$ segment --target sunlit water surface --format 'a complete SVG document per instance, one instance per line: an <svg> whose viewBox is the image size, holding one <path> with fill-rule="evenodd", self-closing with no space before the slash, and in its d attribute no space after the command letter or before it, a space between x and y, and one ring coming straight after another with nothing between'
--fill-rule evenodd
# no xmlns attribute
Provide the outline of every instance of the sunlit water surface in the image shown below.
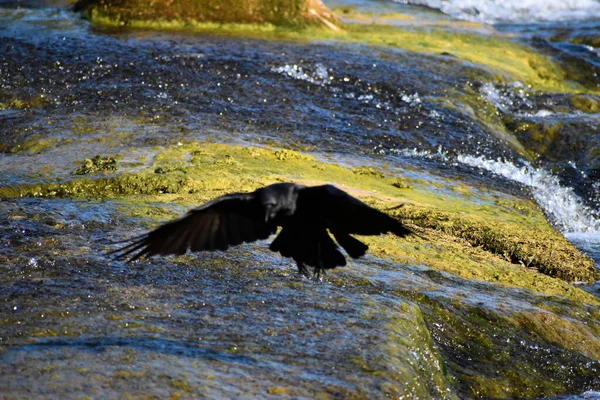
<svg viewBox="0 0 600 400"><path fill-rule="evenodd" d="M464 107L443 101L451 91L456 98L475 92L499 111L530 120L550 119L574 124L590 145L598 145L598 116L564 112L552 106L562 100L542 98L516 82L509 86L472 84L463 72L468 68L450 57L433 55L414 56L401 51L360 45L285 43L181 34L98 30L64 7L19 8L20 3L0 2L0 102L13 97L36 103L37 107L0 109L2 142L9 148L29 138L50 140L51 146L41 151L0 154L3 184L69 180L76 161L93 154L114 154L136 147L122 160L123 170L137 170L141 154L151 159L155 145L173 144L183 140L210 140L242 144L287 146L342 162L392 166L412 178L434 182L447 177L536 200L553 225L600 264L600 225L598 211L600 187L593 171L567 153L557 162L538 161L536 165L524 161L500 138L490 134ZM346 370L339 355L374 345L366 339L371 331L352 310L372 307L358 287L315 286L310 305L335 297L338 305L287 310L288 298L299 295L295 287L313 283L294 279L294 265L257 249L264 245L245 245L227 256L207 254L191 261L157 261L143 265L106 264L104 252L109 248L104 240L118 240L142 229L136 219L127 219L119 202L14 199L0 202L2 238L0 256L10 274L4 278L2 314L15 324L0 339L10 346L2 354L5 377L15 378L8 387L25 394L35 380L17 380L21 371L40 366L51 382L53 370L70 371L57 378L56 386L64 384L84 396L89 382L124 382L103 388L99 395L116 396L120 389L169 395L164 386L179 388L208 381L217 374L221 382L257 372L275 388L293 377L309 385L340 388L350 382L369 390L368 376ZM471 284L414 267L396 271L377 259L352 266L380 293L379 307L392 307L397 298L386 287L392 281L403 289L451 299ZM537 307L522 297L483 285L467 295L476 307L504 303L515 312ZM228 271L213 267L245 258L251 271L271 270L270 281L284 278L275 288L263 289L258 273L241 281ZM489 1L471 19L495 20L510 12L519 13L521 2L508 2L496 12ZM419 2L454 16L475 12L472 4L458 2ZM312 349L302 360L312 372L292 368L285 360L299 343ZM265 307L255 331L246 332L245 307ZM234 397L244 395L232 380L231 386L206 388L207 395ZM522 40L530 40L533 28L520 26L511 18L504 29L527 33ZM596 2L564 11L566 17L580 11L596 13ZM285 339L292 316L297 340ZM598 392L587 392L569 399L598 399ZM583 59L592 64L598 55L588 47ZM39 343L25 344L20 340L30 334L39 337ZM149 367L132 370L124 366L136 360ZM316 368L311 354L323 361L324 351L330 359ZM65 341L54 336L83 335L84 339ZM435 13L430 9L408 8L417 15ZM554 26L546 24L536 32L548 34ZM146 378L143 388L131 384L136 378ZM64 225L71 227L69 235L58 234ZM334 327L329 331L320 323L327 320ZM274 302L266 307L261 299L266 296ZM279 355L277 346L293 349ZM359 6L378 6L364 0ZM381 7L403 7L389 2ZM344 330L350 320L355 330Z"/></svg>

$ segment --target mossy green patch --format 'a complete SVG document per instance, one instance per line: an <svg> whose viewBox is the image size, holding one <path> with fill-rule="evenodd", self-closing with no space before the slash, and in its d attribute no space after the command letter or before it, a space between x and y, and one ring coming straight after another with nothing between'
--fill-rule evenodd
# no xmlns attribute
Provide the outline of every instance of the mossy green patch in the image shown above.
<svg viewBox="0 0 600 400"><path fill-rule="evenodd" d="M565 136L562 132L564 127L562 122L542 122L538 123L524 122L516 123L510 120L506 126L513 131L516 138L528 149L531 154L537 155L541 154L551 159L555 159L556 146Z"/></svg>
<svg viewBox="0 0 600 400"><path fill-rule="evenodd" d="M319 161L313 157L290 150L234 146L208 143L191 142L166 148L157 155L152 165L138 173L125 173L118 176L94 180L82 179L56 184L9 186L0 187L0 197L30 196L47 197L63 196L83 198L100 198L144 195L129 201L151 203L176 202L187 205L194 205L229 192L251 191L261 186L280 181L293 181L306 184L334 183L356 196L418 228L421 236L428 239L410 238L404 241L389 237L367 238L376 254L389 256L403 262L422 264L454 273L467 278L498 282L506 285L591 301L594 297L563 282L544 277L542 286L531 269L570 281L593 281L600 277L593 263L547 223L542 212L532 204L507 196L502 200L518 207L482 203L475 198L467 185L460 186L460 190L444 195L433 193L426 188L400 189L383 170L369 169L367 173ZM141 214L161 216L164 210L148 209ZM456 186L448 181L448 188Z"/></svg>
<svg viewBox="0 0 600 400"><path fill-rule="evenodd" d="M284 40L305 41L320 40L341 41L355 43L366 43L377 46L392 47L415 52L441 55L450 53L455 57L482 67L488 71L488 77L501 82L519 81L538 90L558 92L578 92L584 90L582 86L568 80L568 75L560 65L531 47L512 41L508 38L495 34L482 35L477 33L451 32L440 27L420 27L416 25L404 28L380 24L346 24L343 30L322 29L310 27L301 30L264 23L255 24L226 22L221 24L209 21L182 19L151 19L137 18L134 14L124 22L120 15L114 15L96 8L87 14L93 23L110 26L121 26L125 24L130 27L169 30L181 30L230 36L249 37L271 40ZM471 68L474 74L483 75L475 68Z"/></svg>
<svg viewBox="0 0 600 400"><path fill-rule="evenodd" d="M281 26L301 27L308 25L323 25L336 30L340 20L319 1L301 0L254 0L250 1L238 0L160 0L149 3L141 0L82 0L77 2L76 9L84 10L88 18L95 20L105 18L114 23L128 25L135 21L155 22L160 21L174 21L185 24L200 22L218 24L228 23L233 24L259 24L266 23Z"/></svg>
<svg viewBox="0 0 600 400"><path fill-rule="evenodd" d="M24 142L13 147L10 151L12 153L25 152L31 154L36 154L41 153L47 150L55 145L59 140L54 138L43 139L38 135L33 135Z"/></svg>
<svg viewBox="0 0 600 400"><path fill-rule="evenodd" d="M187 393L192 393L193 389L194 389L187 380L188 379L172 379L170 383L171 385L172 386L181 390L182 390Z"/></svg>
<svg viewBox="0 0 600 400"><path fill-rule="evenodd" d="M357 167L352 169L352 172L358 175L363 175L379 177L383 178L384 176L382 172L375 168L362 166L363 167Z"/></svg>
<svg viewBox="0 0 600 400"><path fill-rule="evenodd" d="M0 110L11 109L19 109L42 108L50 103L50 99L44 95L39 95L37 96L33 96L27 99L15 99L9 100L5 102L0 102Z"/></svg>
<svg viewBox="0 0 600 400"><path fill-rule="evenodd" d="M332 11L342 17L355 21L374 24L379 23L385 23L391 21L403 21L416 19L414 17L409 15L395 12L377 13L372 12L358 11L354 6L347 5L333 8Z"/></svg>
<svg viewBox="0 0 600 400"><path fill-rule="evenodd" d="M565 238L541 219L540 211L529 208L524 216L522 209L518 214L508 209L484 207L457 215L427 208L408 205L390 212L421 227L431 228L465 240L473 247L478 247L497 255L510 262L526 268L533 268L547 275L560 277L569 281L588 281L596 279L598 272L592 260L584 256Z"/></svg>
<svg viewBox="0 0 600 400"><path fill-rule="evenodd" d="M406 182L406 181L400 178L397 178L392 181L391 185L397 188L402 189L413 189L414 187Z"/></svg>
<svg viewBox="0 0 600 400"><path fill-rule="evenodd" d="M47 330L37 331L32 333L31 336L36 337L54 337L59 336L59 332L56 331L52 329L45 329Z"/></svg>
<svg viewBox="0 0 600 400"><path fill-rule="evenodd" d="M272 387L268 389L267 388L267 393L271 394L272 395L285 396L289 396L293 394L294 389L289 387Z"/></svg>
<svg viewBox="0 0 600 400"><path fill-rule="evenodd" d="M579 87L565 82L565 75L561 68L547 57L538 53L533 49L498 36L487 36L470 33L464 33L450 32L439 29L401 29L393 27L376 25L347 25L348 35L353 41L365 41L371 44L396 47L412 51L439 54L450 52L456 57L488 68L501 81L509 81L518 80L543 90L560 91L571 91Z"/></svg>
<svg viewBox="0 0 600 400"><path fill-rule="evenodd" d="M595 323L592 315L588 315L587 322L577 321L550 313L522 312L502 312L502 306L493 310L488 308L464 304L457 300L442 303L422 294L402 292L402 296L413 298L419 305L444 357L448 368L467 397L482 398L538 398L570 393L577 387L597 382L597 370L589 365L589 361L597 358L598 341L590 327ZM573 308L584 314L590 311L573 303Z"/></svg>
<svg viewBox="0 0 600 400"><path fill-rule="evenodd" d="M140 378L144 378L146 374L142 371L122 370L117 370L114 374L115 378L127 380L133 378L139 379Z"/></svg>
<svg viewBox="0 0 600 400"><path fill-rule="evenodd" d="M92 173L96 173L106 171L116 171L118 167L118 161L113 157L102 157L99 155L94 156L96 157L86 159L82 162L81 166L72 173L75 175L86 175Z"/></svg>
<svg viewBox="0 0 600 400"><path fill-rule="evenodd" d="M587 95L575 95L570 98L571 105L576 109L588 113L596 113L600 112L600 100L597 96Z"/></svg>

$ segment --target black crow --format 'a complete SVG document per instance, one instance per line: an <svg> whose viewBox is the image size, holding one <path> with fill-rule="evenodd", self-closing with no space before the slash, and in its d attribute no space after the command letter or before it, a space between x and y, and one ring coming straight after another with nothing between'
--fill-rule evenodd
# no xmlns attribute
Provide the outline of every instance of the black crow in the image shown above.
<svg viewBox="0 0 600 400"><path fill-rule="evenodd" d="M346 259L328 232L332 234L336 241L353 258L362 257L366 252L368 246L350 235L376 235L388 232L404 237L411 232L397 220L371 207L342 190L330 185L315 186L309 187L292 183L276 183L249 193L233 193L224 195L190 211L182 217L164 224L151 232L130 240L128 245L113 252L121 260L133 261L143 256L150 257L155 255L184 254L188 251L225 250L231 246L267 238L281 226L282 230L269 246L270 250L280 252L282 256L291 257L297 264L299 272L309 277L306 265L314 268L313 274L318 278L325 270L346 265Z"/></svg>

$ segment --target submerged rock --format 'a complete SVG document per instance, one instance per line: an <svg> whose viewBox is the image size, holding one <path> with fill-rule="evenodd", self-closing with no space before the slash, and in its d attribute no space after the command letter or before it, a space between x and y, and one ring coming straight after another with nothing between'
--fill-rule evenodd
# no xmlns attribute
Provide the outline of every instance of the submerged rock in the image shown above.
<svg viewBox="0 0 600 400"><path fill-rule="evenodd" d="M43 197L109 198L117 196L143 195L150 196L157 201L168 201L167 194L198 203L202 200L210 200L206 193L223 194L227 192L250 191L279 179L285 181L291 178L298 182L321 183L334 182L365 196L377 196L370 201L383 210L403 203L389 212L419 227L439 231L466 242L469 246L478 247L511 263L570 281L593 281L600 278L600 274L591 259L583 255L569 242L548 224L542 212L532 203L522 201L511 197L485 205L473 195L470 187L457 188L453 182L446 183L454 190L446 196L433 193L426 185L407 190L397 184L399 178L386 176L385 171L370 167L346 168L318 161L312 157L289 150L277 150L192 142L166 148L156 156L151 166L139 172L92 180L81 179L49 184L6 186L0 188L0 197L32 196ZM465 276L496 281L498 273L508 278L512 273L490 270L482 274L481 268L474 264L470 273L453 254L447 253L448 258L440 267L454 272L464 270ZM422 251L412 251L399 257L403 263ZM389 250L383 249L384 253L392 254L397 246L388 242ZM437 236L436 241L444 246L446 242ZM387 196L383 201L379 195Z"/></svg>
<svg viewBox="0 0 600 400"><path fill-rule="evenodd" d="M348 168L323 162L297 151L192 142L163 148L142 171L94 180L82 178L57 184L24 185L0 188L4 200L2 234L9 245L0 251L0 291L5 294L1 341L11 346L0 354L0 375L19 383L12 386L14 393L76 393L85 396L90 385L110 397L124 392L136 397L140 381L157 396L171 395L220 397L253 396L374 398L382 396L449 399L464 398L539 397L581 392L600 386L600 300L559 278L585 280L599 279L592 262L549 226L540 210L532 204L508 196L489 205L467 185L441 194L421 182L403 179L414 187L408 190L384 170L373 167ZM418 231L418 235L400 239L390 236L361 238L371 246L370 256L328 273L325 284L298 277L294 265L266 251L260 243L238 246L228 251L147 260L125 265L104 255L112 247L90 238L121 240L146 230L137 226L168 220L183 210L226 192L252 190L267 183L293 179L300 183L334 182L370 204L396 216ZM51 388L38 380L41 373L54 375ZM23 196L40 196L44 199L18 200Z"/></svg>
<svg viewBox="0 0 600 400"><path fill-rule="evenodd" d="M506 40L431 29L402 30L373 26L349 26L332 47L242 40L243 51L236 49L238 39L212 42L204 35L181 46L171 41L121 43L111 34L109 42L92 41L83 31L52 41L46 30L33 46L22 46L23 37L4 43L7 81L2 94L3 114L13 126L2 139L4 179L0 191L0 386L19 398L243 398L533 398L577 394L600 389L600 301L584 283L600 279L594 264L549 224L540 209L523 192L492 183L491 178L444 163L445 174L429 160L451 156L443 151L475 152L492 128L502 141L519 131L510 145L525 153L534 146L549 147L567 131L516 119L512 128L503 115L517 110L533 121L543 117L528 105L539 97L524 88L568 90L562 71L528 47ZM419 234L401 240L390 236L363 239L370 245L369 256L328 273L323 284L298 277L293 264L265 250L262 243L240 246L227 251L143 260L126 265L107 257L112 242L138 235L198 204L232 191L250 191L270 183L288 181L309 184L332 183L410 225ZM426 156L418 165L392 157L376 158L368 150L402 149L410 144ZM594 96L564 102L591 114L597 111ZM95 154L113 154L119 168L97 175L94 167L115 165L110 159L91 159ZM28 98L47 89L51 102L25 104L18 100ZM84 160L91 174L72 175L76 160ZM507 87L516 96L482 97L481 86L489 94L502 94ZM264 147L216 144L210 142L251 143ZM377 47L348 44L342 40L371 43ZM394 142L389 131L410 138ZM461 140L445 141L453 130ZM135 25L136 19L119 19L120 23ZM431 138L430 149L419 146Z"/></svg>

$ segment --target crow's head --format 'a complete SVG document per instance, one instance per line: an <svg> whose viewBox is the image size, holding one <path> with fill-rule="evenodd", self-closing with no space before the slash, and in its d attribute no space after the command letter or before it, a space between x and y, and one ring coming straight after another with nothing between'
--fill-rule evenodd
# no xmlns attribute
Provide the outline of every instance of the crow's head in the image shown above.
<svg viewBox="0 0 600 400"><path fill-rule="evenodd" d="M265 222L273 222L280 218L288 217L294 214L296 210L298 194L298 189L303 187L303 186L290 183L280 183L265 187L259 190L258 197L261 205L264 211Z"/></svg>

